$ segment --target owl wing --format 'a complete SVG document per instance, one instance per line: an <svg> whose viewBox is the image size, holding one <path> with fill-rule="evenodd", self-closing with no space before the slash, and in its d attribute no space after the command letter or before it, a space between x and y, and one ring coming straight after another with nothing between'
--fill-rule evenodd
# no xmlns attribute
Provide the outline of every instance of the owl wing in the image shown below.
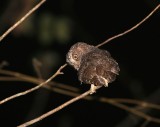
<svg viewBox="0 0 160 127"><path fill-rule="evenodd" d="M81 82L88 84L92 84L92 80L96 73L96 67L93 63L92 65L92 62L84 62L80 67L78 71L78 78L80 81Z"/></svg>
<svg viewBox="0 0 160 127"><path fill-rule="evenodd" d="M87 54L82 60L83 63L82 63L78 72L78 76L80 81L86 83L86 84L103 85L108 85L108 83L114 81L119 71L118 63L110 56L109 52L108 52L104 50L96 50Z"/></svg>
<svg viewBox="0 0 160 127"><path fill-rule="evenodd" d="M118 75L120 70L117 62L113 59L108 51L104 50L97 49L93 52L95 52L93 55L92 51L90 57L94 58L95 61L97 61L97 71L102 69L100 68L103 67L104 71L109 71Z"/></svg>

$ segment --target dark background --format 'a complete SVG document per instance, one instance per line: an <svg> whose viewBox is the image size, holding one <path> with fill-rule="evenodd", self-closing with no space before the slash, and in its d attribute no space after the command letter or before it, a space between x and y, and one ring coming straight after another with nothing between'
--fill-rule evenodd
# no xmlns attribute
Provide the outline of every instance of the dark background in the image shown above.
<svg viewBox="0 0 160 127"><path fill-rule="evenodd" d="M113 0L107 1L97 0L99 1L85 0L47 0L47 2L41 7L29 18L4 39L0 44L0 62L7 61L9 64L5 69L19 72L33 76L37 76L34 69L32 61L35 57L37 59L43 64L41 69L43 77L47 79L50 76L62 65L65 63L65 56L71 45L79 41L82 41L93 45L97 45L110 37L128 29L140 21L154 9L159 4L159 0L138 0L130 1L126 0L118 1ZM160 52L159 48L160 36L160 11L159 11L137 29L126 35L116 39L101 47L101 48L109 51L119 64L121 71L116 81L109 85L109 87L100 89L94 96L101 96L113 98L128 98L140 100L146 100L156 104L160 103L160 89L159 85L160 79L159 74L160 66L159 57ZM125 111L108 104L101 103L96 101L90 101L80 100L55 114L31 126L44 127L54 126L59 127L118 127L140 127L144 120L136 121L140 118L138 117L131 116L134 119L130 121L126 119L131 115ZM18 98L0 106L0 127L13 127L38 116L52 109L70 99L71 97L52 92L42 88L34 92L25 96ZM30 0L5 0L4 2L0 1L0 36L8 28L37 3ZM1 100L11 95L28 89L34 86L34 84L22 82L0 82L0 98ZM77 78L76 73L72 68L68 66L63 70L65 74L56 78L55 81L71 85L80 89L81 93L89 89L89 86L81 85ZM152 123L148 123L147 127L158 127L160 125ZM150 114L156 116L160 116L159 112L150 111Z"/></svg>

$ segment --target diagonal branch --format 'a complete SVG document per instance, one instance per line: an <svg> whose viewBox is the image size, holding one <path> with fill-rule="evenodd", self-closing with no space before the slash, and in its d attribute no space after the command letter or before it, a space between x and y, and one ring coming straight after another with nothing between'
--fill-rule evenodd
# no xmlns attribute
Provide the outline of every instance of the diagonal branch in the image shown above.
<svg viewBox="0 0 160 127"><path fill-rule="evenodd" d="M136 100L130 99L115 98L113 99L114 98L98 97L99 98L95 97L97 98L96 100L100 102L107 103L108 103L119 108L129 112L135 115L145 119L148 119L153 122L160 123L160 119L158 119L149 115L146 115L148 114L141 112L143 111L139 111L136 109L131 108L123 104L119 104L121 103L125 103L138 105L144 108L151 108L155 109L160 110L160 105L154 104L148 102ZM68 86L68 88L66 91L67 86L66 84L65 89L57 88L54 87L54 88L48 85L45 85L44 87L55 92L66 95L73 97L79 96L79 94L75 92L72 91L72 89L69 91L67 91L71 88ZM15 72L10 71L6 71L2 70L5 72L7 72L7 73L2 73L4 74L8 74L8 73L14 75L12 76L16 76L16 74L18 74L21 81L22 80L23 82L23 74ZM91 96L87 96L82 99L90 100L94 100L95 98ZM14 79L13 77L7 77L2 80L8 79L11 80L15 80L19 81L18 78ZM34 83L38 84L40 84L37 82L41 82L40 80L35 78L36 83L35 81ZM33 83L32 80L31 82L30 80L27 81ZM27 79L32 79L32 77L31 77ZM27 75L24 76L27 77ZM0 73L2 72L1 70Z"/></svg>
<svg viewBox="0 0 160 127"><path fill-rule="evenodd" d="M106 102L114 106L119 108L124 109L124 110L129 112L142 118L151 122L154 122L160 124L160 119L155 117L153 117L147 114L137 110L133 108L131 108L123 104L116 102L117 101L113 99L109 99L101 97L101 99L100 97L101 102Z"/></svg>
<svg viewBox="0 0 160 127"><path fill-rule="evenodd" d="M42 0L33 8L25 15L17 22L11 27L1 36L0 37L0 42L12 31L19 25L28 17L42 5L46 0Z"/></svg>
<svg viewBox="0 0 160 127"><path fill-rule="evenodd" d="M45 81L46 80L41 80L36 78L36 77L31 76L17 72L13 71L5 70L0 69L0 74L6 75L8 76L4 77L6 76L0 77L0 81L24 81L29 82L34 84L38 84L37 85ZM76 92L80 91L78 90L79 89L65 84L59 83L52 81L49 83L47 83L49 84L42 87L52 90L50 88L52 87L48 85L52 85L53 86L54 84L54 88L58 87L60 90L60 88ZM8 77L11 76L13 77ZM16 78L13 78L14 77Z"/></svg>
<svg viewBox="0 0 160 127"><path fill-rule="evenodd" d="M47 80L44 82L38 85L37 86L23 92L21 92L6 98L4 100L0 101L0 104L2 104L8 101L18 97L21 96L25 95L34 91L38 89L44 85L45 85L58 75L62 74L64 74L60 71L67 65L65 64L59 68L56 73Z"/></svg>
<svg viewBox="0 0 160 127"><path fill-rule="evenodd" d="M136 115L145 119L149 117L149 118L153 119L154 122L155 118L150 116L151 115L144 114L146 113L141 113L139 110L138 113L136 109L135 108L136 112L135 112L130 108L129 107L124 105L125 106L119 106L119 102L120 103L125 103L138 105L144 108L151 108L155 109L160 110L160 105L154 104L148 102L136 100L130 99L114 98L98 97L99 98L95 97L97 98L96 100L100 102L107 103L111 104L112 105L120 108L127 111L135 114ZM41 79L36 78L16 72L8 71L4 70L0 70L1 75L2 74L9 75L17 77L17 78L14 79L14 77L0 77L0 80L7 80L12 81L10 80L17 81L25 81L37 84L38 84L43 81L39 80ZM58 88L54 87L54 88L47 84L44 86L43 87L53 91L61 94L66 95L73 97L79 96L79 94L75 92L76 88L70 88L70 86L63 84L60 85L65 85L65 87L63 88ZM88 96L87 96L82 99L90 100L94 100L94 97ZM34 83L32 80L32 77L34 79ZM159 121L160 121L160 119L156 120ZM28 77L30 78L25 78ZM26 80L23 80L24 79ZM69 90L71 91L68 91ZM120 104L121 105L123 104ZM129 108L129 111L128 109Z"/></svg>
<svg viewBox="0 0 160 127"><path fill-rule="evenodd" d="M72 103L79 100L80 99L85 97L90 94L90 90L74 98L69 101L68 101L54 109L46 113L39 117L34 119L19 126L19 127L23 127L28 126L43 119L56 112L67 106ZM112 100L112 101L108 102L111 104L120 108L125 109L125 110L137 115L140 116L145 119L153 122L160 123L160 120L158 119L145 114L144 113L134 109L129 108L129 107L119 103L116 103L116 102ZM137 28L149 18L151 18L149 17L160 8L160 3L149 15L137 24L131 28L127 30L126 31L112 37L98 45L95 47L99 47L105 44L114 39L124 35L128 33ZM14 96L14 95L8 98L10 100L19 96L27 94L28 93L30 92L30 91L29 92L28 90L26 94L26 92L25 90L24 92L17 94L17 96ZM49 82L49 78L45 83L39 84L43 86L45 84ZM0 36L0 41L6 36L6 34L3 38L1 37ZM35 90L39 88L33 89L35 88L29 90L31 90L32 91L31 92ZM63 68L67 65L65 64ZM9 100L4 100L5 102ZM14 28L11 30L12 31ZM7 33L8 34L10 31Z"/></svg>
<svg viewBox="0 0 160 127"><path fill-rule="evenodd" d="M43 80L41 80L37 78L27 75L17 72L6 70L1 70L0 68L0 74L3 74L8 76L4 76L0 77L0 81L20 81L29 82L37 85L45 81ZM79 91L78 88L64 84L51 81L51 82L45 85L46 86L41 86L43 87L54 92L55 92L65 95L73 97L80 95L77 92ZM151 108L155 109L160 110L160 105L154 104L144 101L131 99L119 98L114 98L113 100L117 102L118 103L122 103L138 105L144 108ZM93 97L87 97L83 99L87 99L89 100L93 99ZM96 99L101 102L101 99L99 98L100 99ZM54 89L52 86L50 85L54 85ZM13 76L14 77L9 77L9 76ZM111 98L107 98L108 100Z"/></svg>
<svg viewBox="0 0 160 127"><path fill-rule="evenodd" d="M150 108L160 110L160 105L156 104L154 104L144 101L140 100L128 99L122 98L124 99L120 98L114 98L114 101L118 102L116 103L120 103L133 104L138 105L144 108Z"/></svg>
<svg viewBox="0 0 160 127"><path fill-rule="evenodd" d="M55 113L69 105L87 96L92 92L89 90L88 91L70 100L66 102L54 109L36 118L32 120L18 126L16 127L25 127L33 124L51 115Z"/></svg>
<svg viewBox="0 0 160 127"><path fill-rule="evenodd" d="M52 115L60 110L73 103L83 98L86 98L86 96L89 100L88 96L89 98L88 94L89 95L91 91L89 90L82 94L77 96L74 98L66 102L54 109L36 118L29 121L18 126L19 127L26 127L40 121L49 116ZM102 102L106 102L113 105L117 107L125 110L133 114L145 119L145 120L153 122L158 123L160 124L160 119L158 118L153 117L144 113L133 108L131 108L123 104L115 102L114 99L109 99L101 97L100 100Z"/></svg>
<svg viewBox="0 0 160 127"><path fill-rule="evenodd" d="M119 34L112 37L101 43L96 46L97 47L99 47L117 38L129 33L130 32L137 28L142 24L148 19L160 8L160 3L155 9L142 20L134 26L127 30Z"/></svg>

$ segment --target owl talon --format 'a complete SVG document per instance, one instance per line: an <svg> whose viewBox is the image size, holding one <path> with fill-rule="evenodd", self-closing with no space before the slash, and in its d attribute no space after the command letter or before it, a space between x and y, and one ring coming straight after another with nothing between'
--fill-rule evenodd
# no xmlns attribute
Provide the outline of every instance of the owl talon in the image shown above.
<svg viewBox="0 0 160 127"><path fill-rule="evenodd" d="M97 86L96 86L93 84L91 84L90 91L91 91L90 94L96 93Z"/></svg>
<svg viewBox="0 0 160 127"><path fill-rule="evenodd" d="M108 83L104 85L104 87L108 87Z"/></svg>
<svg viewBox="0 0 160 127"><path fill-rule="evenodd" d="M105 82L104 86L107 87L108 87L108 80L102 77L101 77L104 81Z"/></svg>

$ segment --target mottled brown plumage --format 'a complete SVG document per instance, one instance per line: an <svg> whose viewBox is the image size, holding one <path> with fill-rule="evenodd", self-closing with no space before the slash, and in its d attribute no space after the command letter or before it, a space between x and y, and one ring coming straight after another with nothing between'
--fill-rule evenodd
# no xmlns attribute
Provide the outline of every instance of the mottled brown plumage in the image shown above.
<svg viewBox="0 0 160 127"><path fill-rule="evenodd" d="M82 82L86 84L90 84L92 85L91 89L92 93L95 92L95 88L93 87L100 86L108 86L108 84L116 79L116 75L118 75L119 71L120 70L117 62L113 59L108 51L100 49L82 42L79 42L72 46L67 55L67 57L66 59L68 64L74 67L78 72L78 79Z"/></svg>

